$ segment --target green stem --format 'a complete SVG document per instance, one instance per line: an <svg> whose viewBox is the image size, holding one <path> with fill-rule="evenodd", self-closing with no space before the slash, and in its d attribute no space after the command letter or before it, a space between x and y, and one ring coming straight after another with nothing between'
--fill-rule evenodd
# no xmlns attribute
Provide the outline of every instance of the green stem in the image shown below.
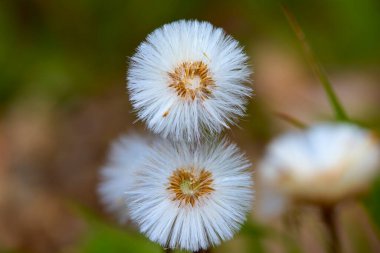
<svg viewBox="0 0 380 253"><path fill-rule="evenodd" d="M193 253L211 253L211 250L210 249L204 250L202 250L202 249L198 251L194 251ZM175 251L169 248L165 248L163 249L164 253L172 253Z"/></svg>
<svg viewBox="0 0 380 253"><path fill-rule="evenodd" d="M204 250L201 249L201 250L193 252L194 253L211 253L211 250L210 249Z"/></svg>
<svg viewBox="0 0 380 253"><path fill-rule="evenodd" d="M296 19L288 9L286 6L282 6L284 14L287 18L289 23L293 30L302 47L304 53L312 69L315 74L319 79L328 97L329 101L335 112L336 119L340 121L349 121L348 117L335 92L323 68L319 63L312 50L309 44L303 31L298 23Z"/></svg>

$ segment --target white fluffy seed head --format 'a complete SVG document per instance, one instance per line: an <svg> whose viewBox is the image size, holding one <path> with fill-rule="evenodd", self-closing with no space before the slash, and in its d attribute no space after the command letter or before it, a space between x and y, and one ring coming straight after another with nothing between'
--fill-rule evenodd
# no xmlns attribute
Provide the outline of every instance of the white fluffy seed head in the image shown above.
<svg viewBox="0 0 380 253"><path fill-rule="evenodd" d="M226 142L189 144L182 142L161 141L155 144L150 153L149 158L141 170L135 172L135 184L128 190L126 195L131 219L137 223L140 229L149 239L169 248L179 248L192 251L204 249L228 239L232 238L234 233L239 229L251 207L253 198L252 176L249 170L250 164L239 151L235 145Z"/></svg>
<svg viewBox="0 0 380 253"><path fill-rule="evenodd" d="M98 192L102 202L108 211L116 215L120 223L127 222L128 218L126 203L124 195L128 186L132 184L134 172L140 168L143 162L145 156L149 149L149 145L151 141L149 138L135 134L131 134L127 135L124 135L118 138L112 145L108 156L108 160L105 166L100 171L101 180L98 187Z"/></svg>
<svg viewBox="0 0 380 253"><path fill-rule="evenodd" d="M260 171L265 182L298 199L317 202L332 203L341 199L357 193L367 188L370 182L379 171L380 167L380 156L379 139L372 133L357 126L349 124L322 124L311 127L308 131L297 133L289 133L282 136L272 142L269 146L265 157L260 167Z"/></svg>
<svg viewBox="0 0 380 253"><path fill-rule="evenodd" d="M210 23L204 22L182 20L165 25L149 34L146 40L140 44L135 54L131 59L127 79L127 84L132 104L137 113L138 118L146 123L149 129L163 136L178 140L191 140L198 139L205 133L219 133L230 125L235 123L237 118L244 114L246 102L252 91L246 84L249 80L250 70L247 66L247 57L236 40L226 34L222 29L213 27Z"/></svg>

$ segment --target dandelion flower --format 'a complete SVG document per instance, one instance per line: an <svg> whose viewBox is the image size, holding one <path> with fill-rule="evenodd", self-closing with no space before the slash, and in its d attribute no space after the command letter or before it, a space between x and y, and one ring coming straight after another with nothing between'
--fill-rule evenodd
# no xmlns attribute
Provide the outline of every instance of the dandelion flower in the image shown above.
<svg viewBox="0 0 380 253"><path fill-rule="evenodd" d="M247 57L236 40L226 34L222 29L213 27L209 22L188 21L182 20L165 25L149 34L146 40L140 44L135 54L131 59L127 77L130 99L139 119L145 122L152 131L163 136L178 140L190 140L199 139L203 133L219 133L230 125L235 123L237 118L244 114L246 102L252 91L246 84L249 80L250 71L247 65Z"/></svg>
<svg viewBox="0 0 380 253"><path fill-rule="evenodd" d="M308 131L297 133L289 133L282 136L275 140L269 145L266 156L260 167L260 171L267 183L277 187L286 193L291 195L297 199L328 203L332 203L348 196L352 194L356 194L365 189L373 178L378 173L380 164L380 157L379 140L371 132L354 125L348 124L322 124L311 127Z"/></svg>
<svg viewBox="0 0 380 253"><path fill-rule="evenodd" d="M236 146L223 141L217 143L191 144L180 142L173 143L165 141L157 144L153 147L148 159L143 168L136 173L135 184L127 193L127 198L131 219L137 223L140 229L149 239L169 248L179 248L194 251L207 248L212 245L216 245L225 240L230 239L239 228L251 206L253 197L252 180L249 170L250 164L239 151Z"/></svg>
<svg viewBox="0 0 380 253"><path fill-rule="evenodd" d="M127 188L133 182L133 173L141 167L145 155L149 149L150 140L148 138L135 134L121 136L118 140L113 143L109 155L107 164L100 170L101 181L98 188L98 192L102 202L109 212L116 214L120 222L123 223L128 219L126 204L124 195Z"/></svg>

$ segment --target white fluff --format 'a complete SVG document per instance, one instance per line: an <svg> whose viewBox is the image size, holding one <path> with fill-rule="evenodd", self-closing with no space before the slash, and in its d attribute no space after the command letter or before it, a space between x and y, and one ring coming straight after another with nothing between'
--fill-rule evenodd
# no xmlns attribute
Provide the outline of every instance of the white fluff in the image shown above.
<svg viewBox="0 0 380 253"><path fill-rule="evenodd" d="M218 143L209 143L189 145L185 143L173 143L164 141L154 146L144 167L136 173L135 184L126 192L131 219L137 223L141 231L151 240L157 242L164 247L185 249L186 250L195 251L219 244L223 241L232 238L235 232L239 229L251 207L253 198L252 176L249 170L250 164L240 152L236 146L225 141ZM173 199L173 195L168 189L170 176L177 168L185 168L190 166L206 169L212 173L214 191L208 195L201 196L194 206L187 204L182 204L177 200Z"/></svg>
<svg viewBox="0 0 380 253"><path fill-rule="evenodd" d="M219 133L225 128L234 123L238 117L244 114L247 98L251 95L252 89L244 84L249 81L250 70L247 66L247 57L236 40L226 34L222 29L213 27L209 22L189 21L182 20L165 25L149 34L145 41L140 44L135 55L131 58L127 79L127 84L132 104L137 113L138 118L146 123L149 129L163 136L178 140L190 140L199 139L205 132L215 134ZM176 67L185 62L196 62L201 61L206 64L210 72L211 77L215 82L215 87L212 88L210 97L206 99L187 100L180 97L170 85L170 79L168 73L173 72ZM197 79L188 86L197 85Z"/></svg>
<svg viewBox="0 0 380 253"><path fill-rule="evenodd" d="M272 142L269 146L264 160L260 167L260 170L264 177L265 181L295 197L308 200L328 202L336 201L349 195L358 192L367 187L370 182L378 172L380 168L380 156L379 141L372 133L357 126L349 124L323 124L314 126L305 132L285 134Z"/></svg>
<svg viewBox="0 0 380 253"><path fill-rule="evenodd" d="M134 171L140 168L144 159L145 155L149 149L150 140L146 137L135 134L128 135L124 135L119 138L113 143L108 156L108 160L105 166L100 171L101 181L98 188L98 192L102 202L108 211L115 214L116 214L121 224L128 220L128 216L124 194L128 186L132 184Z"/></svg>

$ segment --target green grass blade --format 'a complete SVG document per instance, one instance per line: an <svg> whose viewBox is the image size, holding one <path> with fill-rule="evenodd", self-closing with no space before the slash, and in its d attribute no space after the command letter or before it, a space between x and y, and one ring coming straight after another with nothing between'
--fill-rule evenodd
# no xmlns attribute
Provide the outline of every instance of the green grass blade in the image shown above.
<svg viewBox="0 0 380 253"><path fill-rule="evenodd" d="M332 86L332 85L327 77L325 72L323 68L315 56L313 52L309 43L308 42L304 33L293 14L289 10L286 6L282 6L285 15L297 38L302 46L303 52L309 63L313 71L320 81L326 93L330 103L335 113L336 119L340 121L348 121L349 119Z"/></svg>

